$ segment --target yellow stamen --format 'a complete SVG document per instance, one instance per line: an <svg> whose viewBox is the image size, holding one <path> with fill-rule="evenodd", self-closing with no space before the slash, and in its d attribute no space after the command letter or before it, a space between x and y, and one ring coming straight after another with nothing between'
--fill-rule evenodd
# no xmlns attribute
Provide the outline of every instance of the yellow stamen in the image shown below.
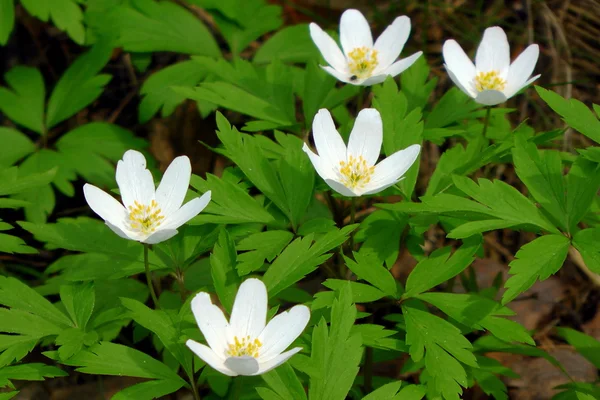
<svg viewBox="0 0 600 400"><path fill-rule="evenodd" d="M476 89L480 92L486 90L491 90L504 91L506 84L506 80L500 77L498 72L494 70L487 72L479 72L475 79L475 85Z"/></svg>
<svg viewBox="0 0 600 400"><path fill-rule="evenodd" d="M250 356L255 358L259 358L259 351L263 344L257 339L251 340L251 336L242 337L241 340L236 336L234 336L234 343L228 345L227 355L231 357L235 357Z"/></svg>
<svg viewBox="0 0 600 400"><path fill-rule="evenodd" d="M375 167L367 165L366 161L361 155L357 158L349 155L348 162L340 161L339 165L340 165L339 171L342 176L342 183L347 187L353 189L362 188L370 182L372 174L374 173Z"/></svg>
<svg viewBox="0 0 600 400"><path fill-rule="evenodd" d="M354 77L361 79L365 79L371 76L378 63L378 54L377 50L364 47L354 49L348 53L349 61L348 59L348 64L350 72Z"/></svg>
<svg viewBox="0 0 600 400"><path fill-rule="evenodd" d="M129 213L129 223L131 230L138 231L144 234L150 234L156 231L156 228L161 224L164 217L161 213L161 209L158 207L158 203L154 200L152 200L149 205L141 205L138 201L134 201L134 205L128 207Z"/></svg>

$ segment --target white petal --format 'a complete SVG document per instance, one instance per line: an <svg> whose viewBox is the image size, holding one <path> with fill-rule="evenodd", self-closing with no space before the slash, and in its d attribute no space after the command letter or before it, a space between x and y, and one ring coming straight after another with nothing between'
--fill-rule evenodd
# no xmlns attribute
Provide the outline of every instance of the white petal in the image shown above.
<svg viewBox="0 0 600 400"><path fill-rule="evenodd" d="M161 229L144 238L138 240L142 242L149 244L155 244L160 243L169 239L176 235L179 232L175 229Z"/></svg>
<svg viewBox="0 0 600 400"><path fill-rule="evenodd" d="M144 205L149 204L152 199L154 199L155 191L154 183L150 171L146 169L146 161L142 153L134 150L129 150L123 155L123 159L118 162L116 172L116 180L120 190L123 204L128 207L137 201Z"/></svg>
<svg viewBox="0 0 600 400"><path fill-rule="evenodd" d="M185 344L200 358L214 369L226 375L231 376L237 376L238 374L232 371L225 366L223 359L216 355L214 351L210 348L202 344L196 342L190 339Z"/></svg>
<svg viewBox="0 0 600 400"><path fill-rule="evenodd" d="M507 78L507 86L504 91L507 98L511 97L523 87L524 87L526 82L533 72L539 56L539 46L536 44L532 44L525 49L510 66Z"/></svg>
<svg viewBox="0 0 600 400"><path fill-rule="evenodd" d="M375 166L375 170L369 183L365 190L365 194L374 194L395 183L402 177L418 158L420 150L420 145L412 145L407 148L399 151L391 155Z"/></svg>
<svg viewBox="0 0 600 400"><path fill-rule="evenodd" d="M156 191L155 198L163 214L168 216L180 208L183 202L188 189L191 176L191 165L188 156L181 156L174 159L167 169Z"/></svg>
<svg viewBox="0 0 600 400"><path fill-rule="evenodd" d="M230 357L225 360L225 366L231 370L239 375L247 376L252 375L256 375L259 370L259 366L258 362L254 357L248 356L244 356L240 357Z"/></svg>
<svg viewBox="0 0 600 400"><path fill-rule="evenodd" d="M267 289L264 283L260 279L251 278L245 280L240 286L236 295L230 319L231 334L241 338L248 336L252 339L257 337L265 327L268 305Z"/></svg>
<svg viewBox="0 0 600 400"><path fill-rule="evenodd" d="M193 199L184 205L172 214L167 216L164 221L159 227L160 230L168 229L172 230L178 228L200 213L208 204L211 199L211 191L208 191L201 196Z"/></svg>
<svg viewBox="0 0 600 400"><path fill-rule="evenodd" d="M339 80L343 82L348 83L355 85L358 85L359 83L355 81L350 81L349 76L350 78L350 74L348 73L341 72L331 67L327 66L321 66L321 68L334 77Z"/></svg>
<svg viewBox="0 0 600 400"><path fill-rule="evenodd" d="M362 156L365 160L368 166L373 166L377 161L380 153L383 137L383 131L382 120L380 114L376 109L368 108L360 111L356 119L352 130L350 134L347 152L347 157L352 156L357 157Z"/></svg>
<svg viewBox="0 0 600 400"><path fill-rule="evenodd" d="M126 231L123 230L107 221L105 221L105 224L115 233L122 238L126 239L131 240L139 241L140 239L134 232Z"/></svg>
<svg viewBox="0 0 600 400"><path fill-rule="evenodd" d="M476 52L476 61L475 63L477 71L484 72L488 72L494 70L498 72L502 77L506 77L510 63L510 51L507 37L503 29L499 27L490 27L485 30L482 40Z"/></svg>
<svg viewBox="0 0 600 400"><path fill-rule="evenodd" d="M381 83L385 81L389 75L385 70L381 73L376 75L373 75L366 79L362 80L358 80L353 83L354 84L358 86L366 86L364 87L370 86Z"/></svg>
<svg viewBox="0 0 600 400"><path fill-rule="evenodd" d="M507 98L504 93L496 90L485 90L480 92L479 92L475 98L476 102L487 106L491 106L503 103L507 100Z"/></svg>
<svg viewBox="0 0 600 400"><path fill-rule="evenodd" d="M477 96L478 91L475 90L472 83L469 83L467 87L463 86L462 82L460 82L454 73L451 71L445 63L444 65L446 68L448 74L451 79L463 93L473 98Z"/></svg>
<svg viewBox="0 0 600 400"><path fill-rule="evenodd" d="M401 16L396 18L392 24L385 29L375 42L374 49L378 51L378 66L384 69L391 65L399 56L409 36L411 28L411 20L406 16Z"/></svg>
<svg viewBox="0 0 600 400"><path fill-rule="evenodd" d="M85 184L83 188L84 196L90 208L103 219L122 231L126 230L124 222L128 214L123 205L110 195L97 187L90 184Z"/></svg>
<svg viewBox="0 0 600 400"><path fill-rule="evenodd" d="M473 98L477 95L473 86L473 81L476 75L475 66L465 53L461 46L456 41L451 39L446 41L443 46L443 56L447 70L455 76L450 75L455 83L460 83L459 87Z"/></svg>
<svg viewBox="0 0 600 400"><path fill-rule="evenodd" d="M535 81L542 75L539 74L535 76L528 80L520 87L513 93L509 96L505 91L505 95L507 99L513 96L517 93L522 89L528 86Z"/></svg>
<svg viewBox="0 0 600 400"><path fill-rule="evenodd" d="M315 116L313 122L313 136L318 155L328 163L337 164L339 161L346 160L346 147L341 136L336 129L331 115L327 109L320 109Z"/></svg>
<svg viewBox="0 0 600 400"><path fill-rule="evenodd" d="M194 298L191 303L191 308L197 323L208 344L218 357L225 360L225 352L228 348L227 343L227 337L228 323L221 309L212 303L209 293L199 292Z"/></svg>
<svg viewBox="0 0 600 400"><path fill-rule="evenodd" d="M421 51L415 53L410 56L400 60L394 63L387 68L381 71L380 73L394 77L398 75L403 72L415 63L418 58L423 54Z"/></svg>
<svg viewBox="0 0 600 400"><path fill-rule="evenodd" d="M345 71L347 68L347 62L345 57L338 45L330 35L325 32L315 23L311 23L309 26L310 34L313 41L319 50L326 62L336 70L341 71Z"/></svg>
<svg viewBox="0 0 600 400"><path fill-rule="evenodd" d="M324 179L332 179L335 175L331 167L324 159L317 155L310 149L305 142L303 146L303 151L308 155L310 160L319 176Z"/></svg>
<svg viewBox="0 0 600 400"><path fill-rule="evenodd" d="M304 330L310 319L310 311L308 307L303 305L296 305L291 309L276 316L271 320L260 335L259 338L263 345L260 351L260 355L259 360L261 364L269 361L276 357L288 347Z"/></svg>
<svg viewBox="0 0 600 400"><path fill-rule="evenodd" d="M260 375L265 373L277 367L285 362L290 358L297 353L303 349L301 347L293 348L293 349L279 355L272 359L267 362L261 363L259 365L259 371L253 375Z"/></svg>
<svg viewBox="0 0 600 400"><path fill-rule="evenodd" d="M370 27L368 22L361 12L354 9L349 9L342 14L340 22L340 41L344 52L346 56L354 49L357 48L365 47L370 49L373 48L373 41Z"/></svg>
<svg viewBox="0 0 600 400"><path fill-rule="evenodd" d="M336 180L330 179L325 179L324 181L335 191L340 194L344 196L351 197L358 197L361 195L358 193L356 193L342 184Z"/></svg>

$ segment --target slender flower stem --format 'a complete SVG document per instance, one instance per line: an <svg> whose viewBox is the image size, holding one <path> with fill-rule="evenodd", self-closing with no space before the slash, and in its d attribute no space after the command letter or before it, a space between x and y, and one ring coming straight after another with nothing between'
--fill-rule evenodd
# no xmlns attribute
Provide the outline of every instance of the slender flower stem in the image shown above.
<svg viewBox="0 0 600 400"><path fill-rule="evenodd" d="M352 197L351 200L350 220L350 224L354 224L355 222L356 203L356 197Z"/></svg>
<svg viewBox="0 0 600 400"><path fill-rule="evenodd" d="M148 258L149 246L148 244L144 243L144 257L145 271L147 282L148 287L154 304L154 309L160 309L159 304L154 288L152 281Z"/></svg>
<svg viewBox="0 0 600 400"><path fill-rule="evenodd" d="M238 376L233 378L233 380L230 391L230 395L228 397L229 400L239 400L241 397L243 385L242 382L243 376Z"/></svg>
<svg viewBox="0 0 600 400"><path fill-rule="evenodd" d="M201 398L199 394L195 379L194 378L193 373L192 375L188 375L192 389L193 397L194 395L194 400L201 400Z"/></svg>
<svg viewBox="0 0 600 400"><path fill-rule="evenodd" d="M486 109L486 113L484 121L484 126L482 134L485 138L486 133L488 128L491 111L491 106L487 106Z"/></svg>

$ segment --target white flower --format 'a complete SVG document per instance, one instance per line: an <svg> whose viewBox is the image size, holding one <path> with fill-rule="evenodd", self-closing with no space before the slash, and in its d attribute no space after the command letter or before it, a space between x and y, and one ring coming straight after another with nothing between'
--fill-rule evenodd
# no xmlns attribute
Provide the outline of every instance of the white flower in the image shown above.
<svg viewBox="0 0 600 400"><path fill-rule="evenodd" d="M539 48L537 44L529 45L511 65L510 60L510 50L506 35L501 27L490 27L485 30L483 38L477 50L474 64L455 40L447 40L443 47L443 55L446 68L451 79L461 90L481 104L489 106L502 103L514 95L520 90L540 77L540 74L529 79L535 67L539 54Z"/></svg>
<svg viewBox="0 0 600 400"><path fill-rule="evenodd" d="M210 294L202 292L196 295L191 303L192 311L209 347L190 339L185 343L193 352L214 369L228 376L247 375L260 375L280 365L303 348L299 347L283 352L304 330L310 319L310 312L307 306L298 305L276 316L266 325L268 305L267 289L260 279L249 278L241 284L235 299L229 324L220 308L212 304Z"/></svg>
<svg viewBox="0 0 600 400"><path fill-rule="evenodd" d="M156 190L151 173L146 168L146 160L140 152L133 150L129 150L123 155L123 159L118 162L116 170L116 179L120 192L123 204L119 203L115 198L93 185L85 184L83 189L86 200L91 209L102 218L105 222L115 233L124 238L150 244L155 244L166 240L177 234L177 229L204 209L209 202L211 196L210 191L201 196L190 201L181 207L188 189L191 175L191 166L188 157L182 156L175 158L166 171L160 184Z"/></svg>
<svg viewBox="0 0 600 400"><path fill-rule="evenodd" d="M330 113L325 109L321 109L314 118L313 125L313 136L318 155L312 152L305 143L303 149L308 155L316 171L332 189L345 196L354 197L377 193L397 183L416 160L420 151L420 145L412 145L391 155L381 162L375 165L380 154L383 138L382 120L378 111L374 109L364 109L359 112L350 136L347 149L342 138L336 129Z"/></svg>
<svg viewBox="0 0 600 400"><path fill-rule="evenodd" d="M396 61L408 38L411 27L410 19L405 16L397 17L391 25L387 27L374 44L369 24L363 15L358 10L350 9L342 14L340 22L340 41L343 50L343 54L336 42L315 23L310 23L310 33L313 41L319 49L325 60L331 66L321 66L324 70L339 80L356 85L368 86L382 82L389 76L396 76L408 68L422 55L421 50L407 58Z"/></svg>

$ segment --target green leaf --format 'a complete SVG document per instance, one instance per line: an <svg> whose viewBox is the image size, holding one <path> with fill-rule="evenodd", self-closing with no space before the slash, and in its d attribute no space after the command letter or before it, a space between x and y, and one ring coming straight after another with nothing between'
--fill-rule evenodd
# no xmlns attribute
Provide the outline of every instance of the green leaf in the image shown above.
<svg viewBox="0 0 600 400"><path fill-rule="evenodd" d="M360 252L353 252L355 261L344 255L344 258L346 265L359 279L367 281L387 295L395 298L399 298L398 288L395 279L387 269L380 264L379 260L375 259L368 254Z"/></svg>
<svg viewBox="0 0 600 400"><path fill-rule="evenodd" d="M11 89L0 87L0 110L9 118L18 124L41 134L45 132L43 117L44 112L45 92L44 80L39 70L33 68L21 66L18 66L13 68L4 75L4 79Z"/></svg>
<svg viewBox="0 0 600 400"><path fill-rule="evenodd" d="M14 0L0 0L0 45L6 45L14 26L15 14L14 4Z"/></svg>
<svg viewBox="0 0 600 400"><path fill-rule="evenodd" d="M101 342L87 349L80 352L63 363L67 365L77 367L77 371L89 374L95 374L115 376L126 376L142 378L163 380L179 383L182 387L187 385L185 381L176 374L170 367L138 350L123 345L107 342ZM45 355L54 358L53 352L46 352Z"/></svg>
<svg viewBox="0 0 600 400"><path fill-rule="evenodd" d="M43 381L46 378L51 378L67 376L69 374L57 367L39 363L33 363L29 364L22 364L0 368L0 387L6 386L10 384L9 380Z"/></svg>
<svg viewBox="0 0 600 400"><path fill-rule="evenodd" d="M183 7L172 2L148 0L132 0L129 5L123 5L119 7L110 14L110 21L119 33L119 43L125 50L135 52L149 52L166 51L215 57L220 57L221 53L215 39L201 21Z"/></svg>
<svg viewBox="0 0 600 400"><path fill-rule="evenodd" d="M285 363L277 368L261 375L262 378L273 391L275 393L282 399L297 399L299 400L306 399L304 388L289 363Z"/></svg>
<svg viewBox="0 0 600 400"><path fill-rule="evenodd" d="M600 166L597 164L584 159L582 156L575 160L566 178L567 182L567 191L566 210L568 218L568 224L569 232L573 232L577 230L577 225L585 216L589 211L590 207L597 196L598 191L600 187Z"/></svg>
<svg viewBox="0 0 600 400"><path fill-rule="evenodd" d="M139 111L138 116L141 123L147 122L161 109L161 117L166 117L172 114L176 107L185 100L184 96L172 90L171 86L185 87L192 88L202 80L207 74L206 70L198 63L194 61L185 61L168 66L153 74L145 81L140 90L140 93L143 97L139 106Z"/></svg>
<svg viewBox="0 0 600 400"><path fill-rule="evenodd" d="M427 101L436 86L437 77L427 81L430 71L430 69L427 63L426 57L419 57L414 63L413 65L406 70L400 75L401 89L407 100L407 110L410 111L416 108L424 109L427 103Z"/></svg>
<svg viewBox="0 0 600 400"><path fill-rule="evenodd" d="M407 385L402 388L399 393L395 396L393 400L420 400L425 397L426 391L425 387L421 385Z"/></svg>
<svg viewBox="0 0 600 400"><path fill-rule="evenodd" d="M538 86L534 87L540 96L554 111L560 115L566 123L574 129L598 143L600 143L600 122L591 110L578 100L574 99L565 99L556 93Z"/></svg>
<svg viewBox="0 0 600 400"><path fill-rule="evenodd" d="M29 174L24 176L19 173L21 171L16 167L11 167L11 168L0 170L0 196L5 195L9 195L21 193L26 191L46 185L52 181L56 174L57 170L56 168L40 173Z"/></svg>
<svg viewBox="0 0 600 400"><path fill-rule="evenodd" d="M89 282L87 283L65 285L61 286L60 291L61 300L71 318L74 322L76 327L80 328L85 331L85 329L94 309L95 301L95 292L93 283Z"/></svg>
<svg viewBox="0 0 600 400"><path fill-rule="evenodd" d="M382 291L370 285L357 282L337 279L327 279L322 285L336 291L340 291L349 283L351 288L353 297L352 300L355 303L369 303L380 299L386 296ZM317 309L318 300L320 295L327 295L331 300L327 305L329 308L333 302L334 296L334 292L320 292L316 294L316 298L312 305L312 309Z"/></svg>
<svg viewBox="0 0 600 400"><path fill-rule="evenodd" d="M323 105L328 95L335 86L336 80L331 75L327 73L315 62L311 62L306 65L304 77L304 86L302 94L304 120L306 129L310 129L312 125L314 117L317 112ZM317 49L312 40L310 44L313 49ZM305 32L308 36L308 26ZM297 28L295 26L290 28Z"/></svg>
<svg viewBox="0 0 600 400"><path fill-rule="evenodd" d="M224 228L220 233L218 241L210 257L211 267L211 272L216 292L221 302L227 311L231 312L236 293L241 281L236 272L237 257L234 243L227 231Z"/></svg>
<svg viewBox="0 0 600 400"><path fill-rule="evenodd" d="M83 347L85 339L85 332L79 328L71 328L62 331L57 337L55 343L60 346L58 350L58 354L61 361L67 360L80 351Z"/></svg>
<svg viewBox="0 0 600 400"><path fill-rule="evenodd" d="M367 395L368 396L363 397L363 400L393 400L395 396L399 390L403 382L401 381L395 381L384 385L375 390Z"/></svg>
<svg viewBox="0 0 600 400"><path fill-rule="evenodd" d="M340 245L346 241L349 235L357 226L355 225L350 225L338 230L332 231L324 235L313 243L312 235L296 239L282 252L268 269L263 277L263 281L267 287L269 296L272 297L301 279L327 260L330 256L327 252Z"/></svg>
<svg viewBox="0 0 600 400"><path fill-rule="evenodd" d="M291 232L279 230L272 230L253 234L241 240L237 246L237 251L247 251L238 255L238 262L237 269L239 275L243 276L255 271L262 267L265 261L272 262L275 257L280 254L283 249L290 243L294 236Z"/></svg>
<svg viewBox="0 0 600 400"><path fill-rule="evenodd" d="M417 362L425 358L425 367L432 378L427 384L432 386L436 393L440 393L447 399L458 399L462 391L461 386L466 388L468 384L466 372L461 363L471 366L476 367L478 362L472 352L472 345L465 337L460 334L460 330L448 322L426 311L422 310L416 302L408 301L403 304L402 308L406 324L406 342L410 347L409 352L413 361Z"/></svg>
<svg viewBox="0 0 600 400"><path fill-rule="evenodd" d="M391 269L398 257L400 244L401 235L406 227L408 220L406 215L385 210L377 210L368 215L362 222L354 238L355 242L363 242L360 248L360 252L376 258L377 262L386 264L387 268Z"/></svg>
<svg viewBox="0 0 600 400"><path fill-rule="evenodd" d="M311 365L316 369L317 373L310 376L309 395L310 400L341 400L345 399L359 371L359 365L363 351L361 338L359 334L352 334L351 330L356 318L356 306L351 302L352 297L350 285L340 291L339 297L335 300L331 309L331 325L329 329L323 317L313 332L312 340Z"/></svg>
<svg viewBox="0 0 600 400"><path fill-rule="evenodd" d="M46 126L48 130L73 115L93 102L103 91L104 87L112 77L106 74L97 75L109 60L112 53L112 46L110 42L106 41L99 41L86 53L75 60L61 77L53 90L48 102L46 120Z"/></svg>
<svg viewBox="0 0 600 400"><path fill-rule="evenodd" d="M582 230L576 233L573 238L573 245L580 253L587 267L596 273L600 274L600 242L598 239L600 236L600 228L593 228Z"/></svg>
<svg viewBox="0 0 600 400"><path fill-rule="evenodd" d="M9 400L11 399L19 393L18 391L14 391L10 392L0 393L0 400ZM9 0L11 1L13 0Z"/></svg>
<svg viewBox="0 0 600 400"><path fill-rule="evenodd" d="M532 286L536 280L544 280L559 270L567 256L570 244L569 239L562 235L554 234L539 237L533 241L523 246L516 254L516 259L509 264L510 268L509 272L512 276L506 281L505 286L507 289L502 298L502 305L507 303Z"/></svg>
<svg viewBox="0 0 600 400"><path fill-rule="evenodd" d="M181 381L167 380L154 380L133 385L116 393L110 400L151 400L165 396L175 392L183 386Z"/></svg>
<svg viewBox="0 0 600 400"><path fill-rule="evenodd" d="M481 106L469 97L456 87L453 87L446 92L433 108L425 120L425 129L432 129L445 127L467 118L475 110Z"/></svg>
<svg viewBox="0 0 600 400"><path fill-rule="evenodd" d="M408 348L403 341L392 337L398 333L397 331L385 329L383 326L374 324L361 324L352 326L352 333L359 333L365 346L386 350L392 350L396 351L407 352Z"/></svg>
<svg viewBox="0 0 600 400"><path fill-rule="evenodd" d="M299 24L286 27L278 31L259 47L253 58L253 62L259 64L266 64L276 60L292 63L300 63L318 59L319 53L309 34L309 29L307 24Z"/></svg>
<svg viewBox="0 0 600 400"><path fill-rule="evenodd" d="M559 335L565 339L570 345L574 346L577 351L585 358L592 363L595 367L600 369L600 342L593 337L569 328L560 328L556 328Z"/></svg>
<svg viewBox="0 0 600 400"><path fill-rule="evenodd" d="M520 179L524 182L534 199L545 209L560 228L566 231L568 227L567 218L567 209L565 195L565 187L562 174L562 164L559 153L554 151L539 152L535 144L527 141L524 135L518 134L515 137L515 147L512 151L516 172Z"/></svg>
<svg viewBox="0 0 600 400"><path fill-rule="evenodd" d="M0 153L0 167L8 167L12 165L35 150L35 144L24 134L14 129L5 127L0 127L0 134L6 147L11 150Z"/></svg>
<svg viewBox="0 0 600 400"><path fill-rule="evenodd" d="M451 255L452 248L448 246L436 250L428 257L419 262L410 274L407 280L405 292L402 298L409 298L426 291L448 280L462 272L466 268L474 261L474 255L478 250L481 244L480 238L473 237L464 241L463 245Z"/></svg>
<svg viewBox="0 0 600 400"><path fill-rule="evenodd" d="M47 2L44 0L21 0L21 3L30 14L46 22L51 18L56 26L56 27L65 32L79 45L83 45L85 41L85 30L83 26L83 14L81 9L76 0L55 0L51 2Z"/></svg>

